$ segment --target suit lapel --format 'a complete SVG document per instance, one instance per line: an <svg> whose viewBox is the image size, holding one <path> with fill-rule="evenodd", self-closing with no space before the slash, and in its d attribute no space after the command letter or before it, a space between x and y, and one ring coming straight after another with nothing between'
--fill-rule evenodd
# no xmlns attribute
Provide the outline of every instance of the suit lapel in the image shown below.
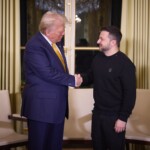
<svg viewBox="0 0 150 150"><path fill-rule="evenodd" d="M60 60L54 51L52 47L47 41L41 34L39 31L37 35L39 37L44 46L48 52L49 53L50 53L50 51L59 63L61 67L62 65L63 70L64 70L63 66ZM67 73L68 71L68 66L67 68L66 58L65 57L63 48L60 42L55 44L58 46L58 47L62 55L65 62L66 68Z"/></svg>

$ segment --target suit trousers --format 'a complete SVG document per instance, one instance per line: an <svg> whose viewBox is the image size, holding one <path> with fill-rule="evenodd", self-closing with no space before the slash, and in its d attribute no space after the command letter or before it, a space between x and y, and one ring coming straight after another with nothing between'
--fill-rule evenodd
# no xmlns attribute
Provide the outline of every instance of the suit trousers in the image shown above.
<svg viewBox="0 0 150 150"><path fill-rule="evenodd" d="M28 150L62 150L63 135L64 127L64 120L63 122L58 124L52 123L48 123L31 120L28 120L28 135L29 141Z"/></svg>
<svg viewBox="0 0 150 150"><path fill-rule="evenodd" d="M106 115L102 115L94 112L92 116L92 137L93 149L96 150L124 150L125 144L125 131L124 131L120 133L116 133L114 129L115 123L117 119L117 116Z"/></svg>

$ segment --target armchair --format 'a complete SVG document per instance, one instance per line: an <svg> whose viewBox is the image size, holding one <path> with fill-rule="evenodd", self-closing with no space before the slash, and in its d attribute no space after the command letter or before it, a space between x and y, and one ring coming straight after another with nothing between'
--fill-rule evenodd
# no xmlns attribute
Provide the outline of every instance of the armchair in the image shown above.
<svg viewBox="0 0 150 150"><path fill-rule="evenodd" d="M129 117L126 130L126 149L128 150L130 149L129 144L150 145L150 116L149 112L150 108L150 90L148 89L137 89L137 92L136 103L131 116Z"/></svg>
<svg viewBox="0 0 150 150"><path fill-rule="evenodd" d="M11 115L11 108L9 94L8 90L0 90L0 150L6 149L10 150L8 149L22 146L27 146L28 140L28 136L26 135L21 134L16 132L14 129L13 122L12 120L7 117L10 115Z"/></svg>

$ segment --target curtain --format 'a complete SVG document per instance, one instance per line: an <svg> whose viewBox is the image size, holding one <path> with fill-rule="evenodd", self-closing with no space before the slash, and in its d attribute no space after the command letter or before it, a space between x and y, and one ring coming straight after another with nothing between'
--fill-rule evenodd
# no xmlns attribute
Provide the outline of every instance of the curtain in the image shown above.
<svg viewBox="0 0 150 150"><path fill-rule="evenodd" d="M21 84L20 73L21 72L20 65L21 61L20 60L20 0L0 0L0 90L4 89L8 89L10 93L11 99L13 103L14 107L16 107L14 100L14 99L17 100L18 96L19 98L20 88L20 82Z"/></svg>
<svg viewBox="0 0 150 150"><path fill-rule="evenodd" d="M121 29L123 36L122 42L121 45L121 50L127 54L134 63L136 67L137 81L137 88L150 88L150 77L149 79L150 71L150 23L150 1L148 0L122 0L122 12Z"/></svg>

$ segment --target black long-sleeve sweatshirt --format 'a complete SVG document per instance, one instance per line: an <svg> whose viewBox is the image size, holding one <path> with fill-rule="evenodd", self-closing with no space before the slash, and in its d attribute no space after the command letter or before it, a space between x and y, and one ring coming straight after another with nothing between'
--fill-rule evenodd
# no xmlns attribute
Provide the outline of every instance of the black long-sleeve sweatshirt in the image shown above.
<svg viewBox="0 0 150 150"><path fill-rule="evenodd" d="M131 113L135 103L136 95L136 78L135 67L133 63L131 61L125 54L120 51L117 52L117 53L111 56L106 56L101 52L97 55L93 61L92 66L89 72L88 73L83 75L83 79L84 83L82 84L87 84L92 82L94 87L94 111L105 114L110 115L117 115L118 119L125 121L127 121L128 118Z"/></svg>

